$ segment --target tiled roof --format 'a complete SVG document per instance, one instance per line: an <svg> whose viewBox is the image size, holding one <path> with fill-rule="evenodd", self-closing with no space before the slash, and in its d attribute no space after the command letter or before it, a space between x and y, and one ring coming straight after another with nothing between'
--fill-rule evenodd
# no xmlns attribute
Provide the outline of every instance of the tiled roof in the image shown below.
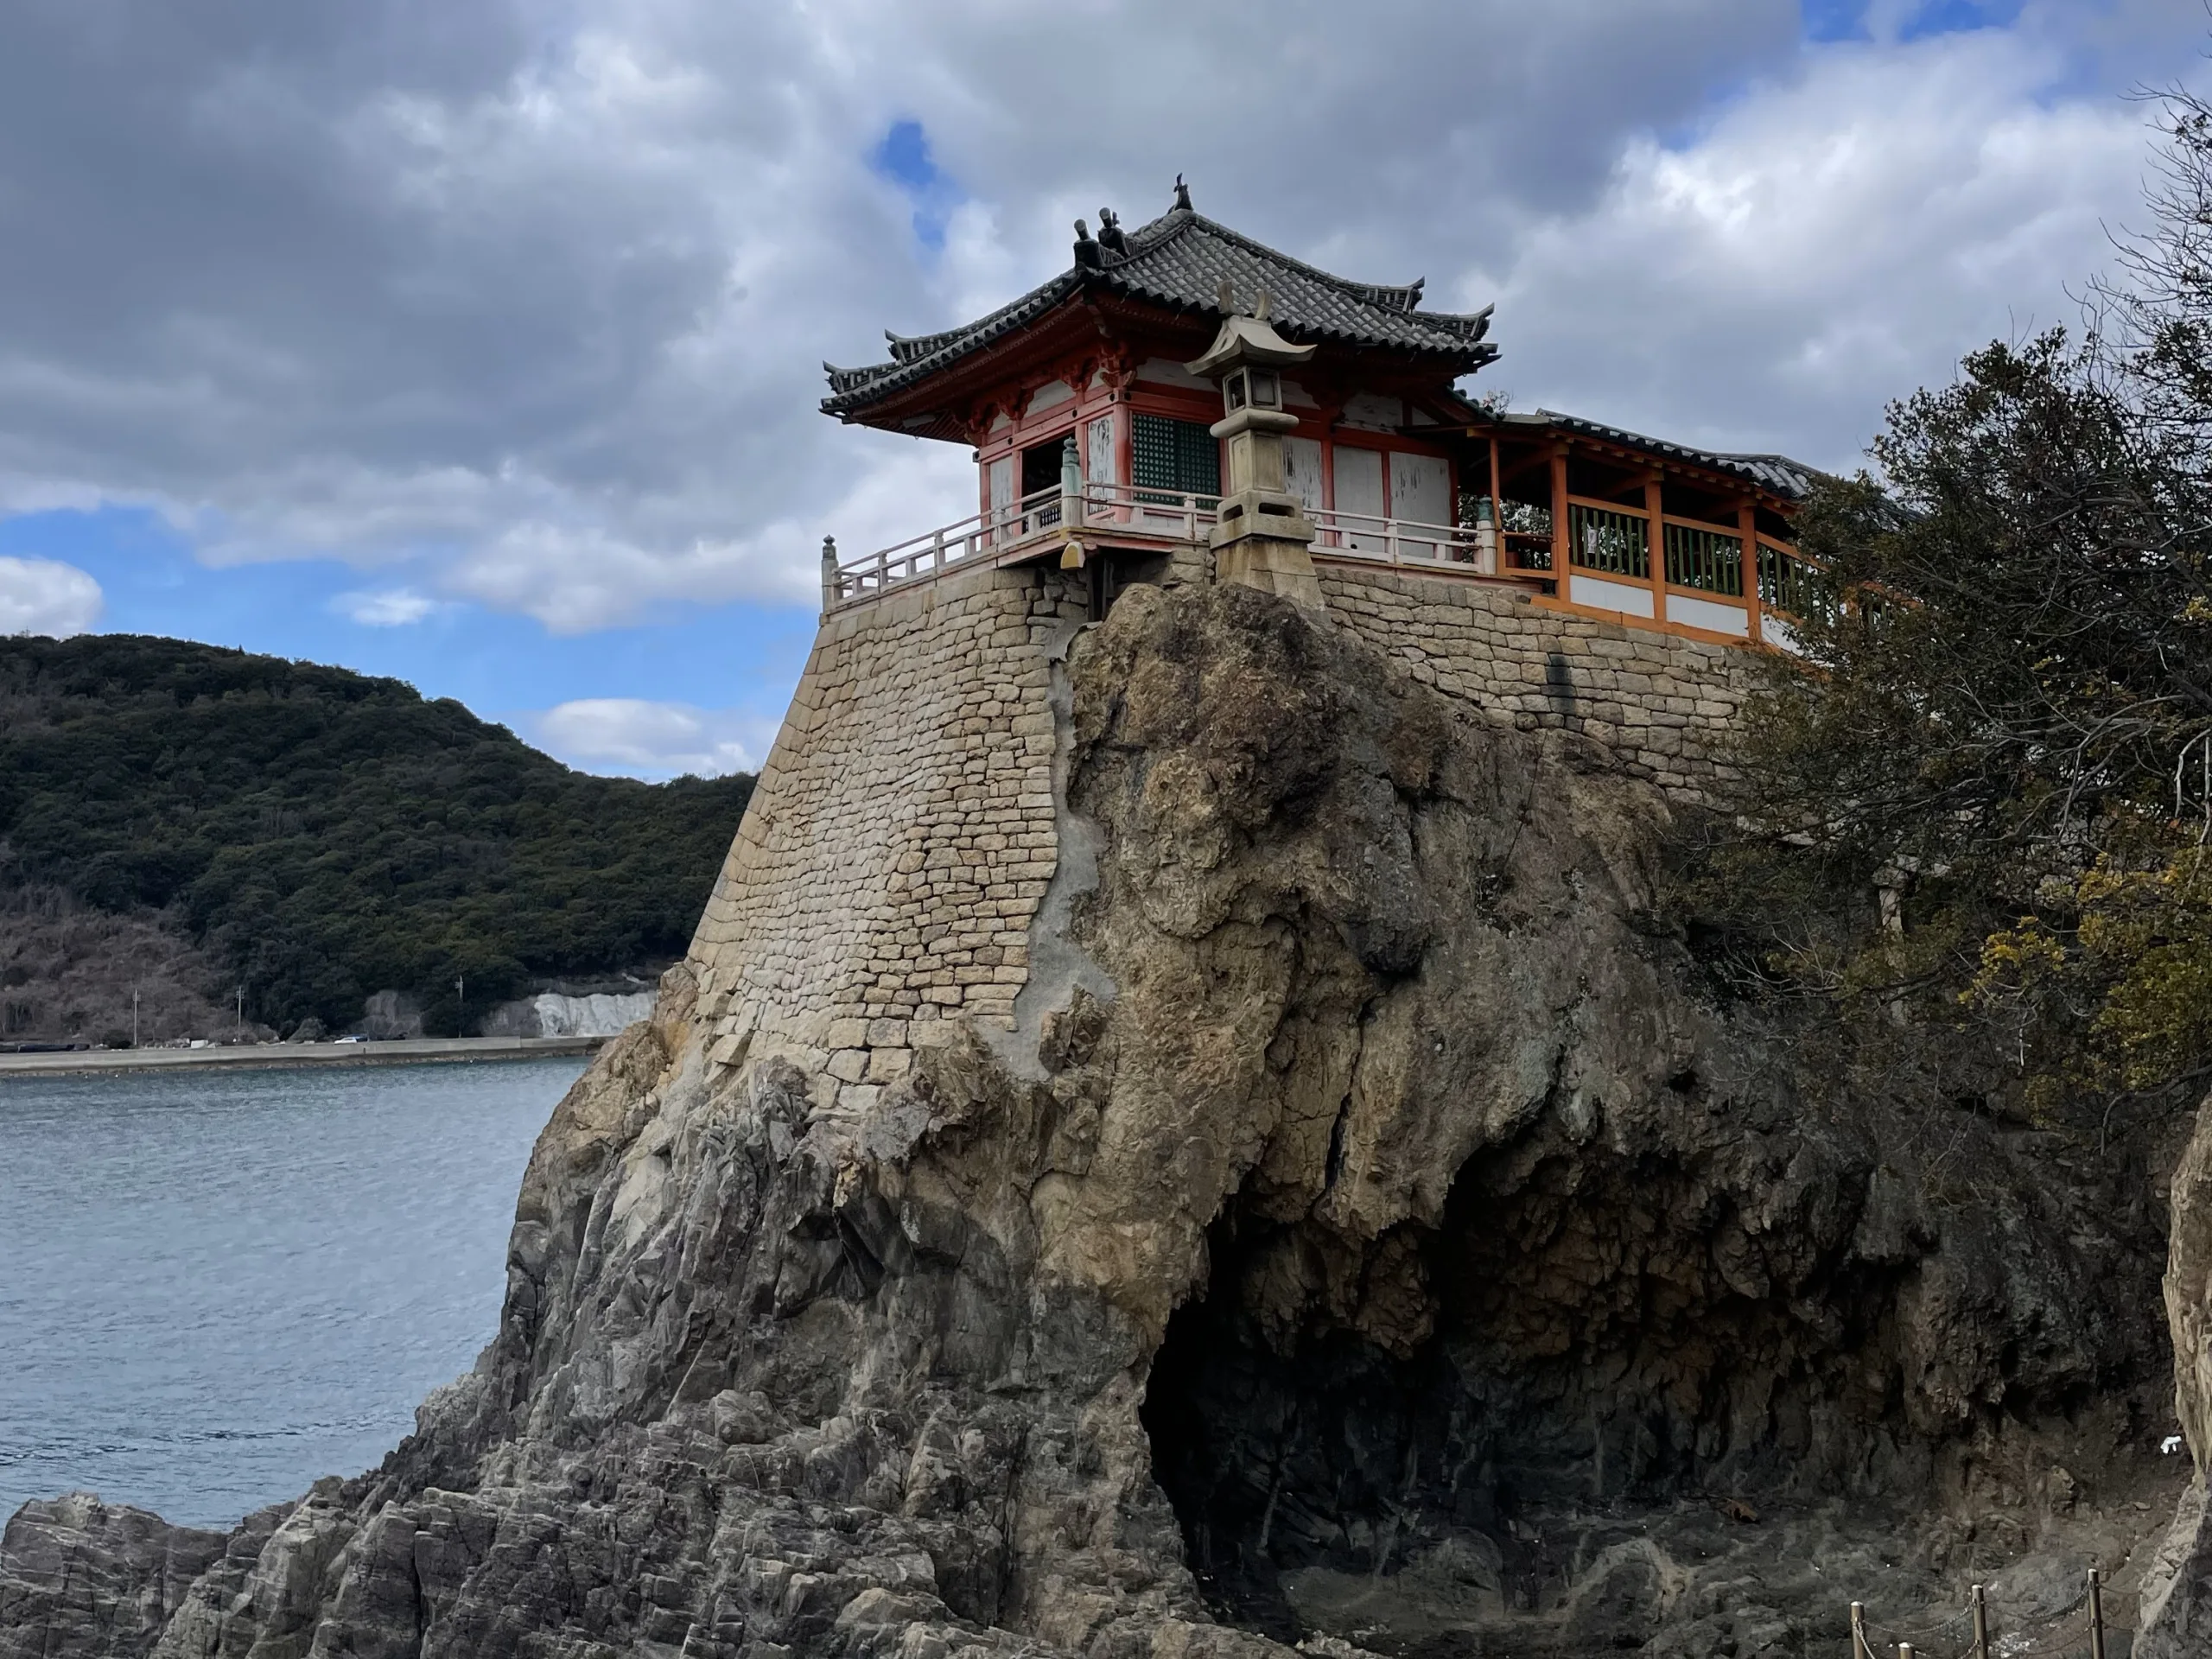
<svg viewBox="0 0 2212 1659"><path fill-rule="evenodd" d="M1526 414L1508 413L1502 417L1503 424L1551 428L1605 441L1657 456L1679 460L1742 476L1776 494L1794 499L1806 496L1821 474L1816 469L1782 454L1708 451L1635 433L1593 421L1546 410Z"/></svg>
<svg viewBox="0 0 2212 1659"><path fill-rule="evenodd" d="M1351 283L1274 251L1189 209L1179 207L1128 234L1127 256L1103 251L1102 268L1073 267L1008 305L963 328L911 339L890 335L892 361L861 368L842 369L825 364L832 394L822 404L825 413L849 415L920 380L1015 330L1085 288L1121 294L1211 317L1222 315L1218 290L1226 281L1239 308L1249 311L1263 287L1271 297L1273 321L1281 333L1297 342L1331 341L1428 354L1447 359L1454 374L1467 372L1497 356L1497 346L1484 342L1491 311L1465 315L1421 311L1421 282L1395 287Z"/></svg>

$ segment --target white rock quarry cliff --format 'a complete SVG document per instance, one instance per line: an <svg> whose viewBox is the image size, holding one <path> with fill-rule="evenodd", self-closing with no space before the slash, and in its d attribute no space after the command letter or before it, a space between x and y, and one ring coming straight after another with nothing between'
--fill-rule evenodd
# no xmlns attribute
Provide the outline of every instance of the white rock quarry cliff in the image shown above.
<svg viewBox="0 0 2212 1659"><path fill-rule="evenodd" d="M80 1499L26 1507L0 1547L0 1655L328 1656L1262 1655L1298 1638L1325 1653L1829 1653L1853 1594L1910 1624L1984 1577L2017 1626L2093 1557L2119 1567L2148 1532L2169 1385L2155 1297L2157 1227L2050 1169L2048 1140L1964 1112L1934 1138L1881 1101L1824 1106L1776 1034L1712 989L1651 906L1661 849L1683 808L1648 779L1676 747L1634 758L1393 661L1341 607L1319 616L1242 588L1133 588L1096 626L1049 577L988 570L830 618L689 959L667 975L653 1018L609 1046L553 1116L524 1180L498 1337L381 1468L207 1535Z"/></svg>

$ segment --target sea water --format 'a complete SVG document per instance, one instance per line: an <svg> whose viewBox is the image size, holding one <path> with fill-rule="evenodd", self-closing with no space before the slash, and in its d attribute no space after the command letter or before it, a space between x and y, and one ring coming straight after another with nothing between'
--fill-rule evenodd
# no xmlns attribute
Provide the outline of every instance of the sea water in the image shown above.
<svg viewBox="0 0 2212 1659"><path fill-rule="evenodd" d="M569 1058L497 1063L0 1078L0 1518L27 1499L83 1489L194 1525L222 1527L328 1474L351 1475L374 1465L413 1427L413 1408L429 1391L468 1369L497 1326L515 1198L533 1139L584 1061Z"/></svg>

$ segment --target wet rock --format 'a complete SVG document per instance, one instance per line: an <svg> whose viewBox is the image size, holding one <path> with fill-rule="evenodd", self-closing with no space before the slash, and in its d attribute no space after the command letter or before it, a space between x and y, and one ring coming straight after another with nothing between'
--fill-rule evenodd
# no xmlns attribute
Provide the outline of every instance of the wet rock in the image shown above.
<svg viewBox="0 0 2212 1659"><path fill-rule="evenodd" d="M148 1652L190 1589L224 1556L231 1541L222 1533L172 1526L148 1511L104 1503L90 1494L73 1493L52 1501L27 1503L9 1522L0 1539L0 1659L39 1659L61 1654L133 1656ZM250 1522L243 1531L256 1545L269 1531Z"/></svg>

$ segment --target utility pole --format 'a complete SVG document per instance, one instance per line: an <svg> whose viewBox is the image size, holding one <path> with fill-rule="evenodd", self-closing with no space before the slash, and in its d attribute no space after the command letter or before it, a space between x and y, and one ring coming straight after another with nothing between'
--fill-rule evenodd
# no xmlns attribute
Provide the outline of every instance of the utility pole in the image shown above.
<svg viewBox="0 0 2212 1659"><path fill-rule="evenodd" d="M139 1014L140 991L135 987L132 995L132 1013L131 1046L134 1050L139 1046Z"/></svg>
<svg viewBox="0 0 2212 1659"><path fill-rule="evenodd" d="M457 999L456 1027L456 1038L465 1036L465 976L457 976L454 982Z"/></svg>
<svg viewBox="0 0 2212 1659"><path fill-rule="evenodd" d="M243 1001L245 988L242 983L238 987L237 998L237 1024L238 1033L242 1036L244 1033Z"/></svg>

